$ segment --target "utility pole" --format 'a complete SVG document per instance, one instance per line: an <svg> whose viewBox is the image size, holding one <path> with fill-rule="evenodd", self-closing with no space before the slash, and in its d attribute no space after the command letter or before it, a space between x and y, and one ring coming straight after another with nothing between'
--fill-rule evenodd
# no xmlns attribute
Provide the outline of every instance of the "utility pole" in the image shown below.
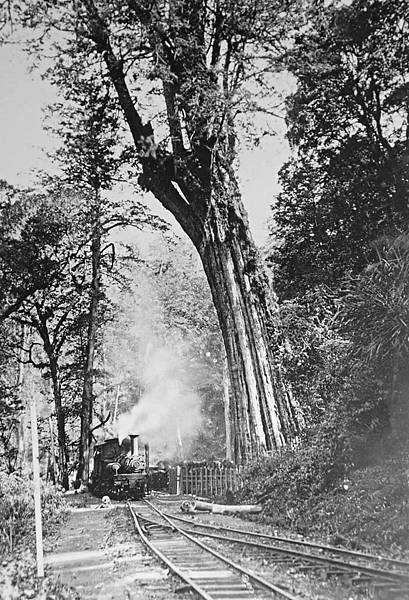
<svg viewBox="0 0 409 600"><path fill-rule="evenodd" d="M23 392L24 372L25 368L24 361L25 350L30 332L27 325L23 324L21 332L21 343L19 360L17 384L18 396L22 406L19 425L18 426L18 463L19 471L23 473L28 471L27 443L28 431L28 408L26 400L23 396Z"/></svg>
<svg viewBox="0 0 409 600"><path fill-rule="evenodd" d="M31 427L32 443L33 465L34 506L35 510L35 522L36 544L37 570L37 576L40 578L44 577L43 542L42 531L41 504L40 475L39 455L38 436L37 424L36 403L37 394L34 393L31 399Z"/></svg>

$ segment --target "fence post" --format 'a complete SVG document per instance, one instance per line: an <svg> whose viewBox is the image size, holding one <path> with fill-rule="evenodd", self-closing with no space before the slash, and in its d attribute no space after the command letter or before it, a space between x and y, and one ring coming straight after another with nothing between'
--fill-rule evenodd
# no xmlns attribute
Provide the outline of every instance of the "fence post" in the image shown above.
<svg viewBox="0 0 409 600"><path fill-rule="evenodd" d="M181 468L182 467L178 466L176 468L176 495L180 495L181 491Z"/></svg>
<svg viewBox="0 0 409 600"><path fill-rule="evenodd" d="M189 492L189 482L188 478L189 470L187 465L184 465L184 487L183 493L188 494Z"/></svg>
<svg viewBox="0 0 409 600"><path fill-rule="evenodd" d="M208 484L209 480L209 468L207 464L207 462L204 467L204 494L203 494L207 499L209 496Z"/></svg>

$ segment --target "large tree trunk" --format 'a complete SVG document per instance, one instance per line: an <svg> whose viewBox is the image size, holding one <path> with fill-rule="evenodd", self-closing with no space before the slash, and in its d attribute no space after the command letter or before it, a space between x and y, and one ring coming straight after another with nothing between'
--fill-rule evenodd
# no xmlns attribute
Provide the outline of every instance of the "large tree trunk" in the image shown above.
<svg viewBox="0 0 409 600"><path fill-rule="evenodd" d="M241 462L255 457L261 452L281 447L297 433L297 423L277 366L274 370L267 332L267 324L272 325L271 317L266 310L264 299L259 297L267 290L254 288L260 273L260 267L251 264L252 273L248 272L247 254L248 250L246 240L226 242L227 233L220 226L218 240L211 236L201 254L205 271L208 279L223 335L228 364L230 395L234 398L231 413L233 436L233 457L236 462Z"/></svg>
<svg viewBox="0 0 409 600"><path fill-rule="evenodd" d="M249 230L247 214L244 208L232 168L214 154L209 185L189 186L193 178L181 171L177 183L184 196L183 205L175 205L171 180L166 188L166 177L163 172L160 180L157 172L150 174L148 166L141 180L176 217L198 250L208 280L223 336L228 366L232 448L232 459L238 463L245 463L263 454L280 448L296 437L303 424L302 416L289 388L284 383L280 365L280 355L283 351L281 331L276 303L264 265Z"/></svg>
<svg viewBox="0 0 409 600"><path fill-rule="evenodd" d="M68 453L66 433L65 413L62 400L60 374L58 360L58 356L55 351L55 347L51 342L47 325L47 319L37 304L38 323L36 325L37 330L41 337L48 362L50 373L57 424L58 447L59 455L59 481L63 487L67 490L69 486L68 475Z"/></svg>
<svg viewBox="0 0 409 600"><path fill-rule="evenodd" d="M228 461L233 461L233 454L234 456L233 447L232 424L232 416L231 403L229 381L229 369L227 360L227 356L224 360L223 373L223 393L224 409L225 431L225 459Z"/></svg>
<svg viewBox="0 0 409 600"><path fill-rule="evenodd" d="M59 471L60 483L67 491L69 487L68 474L68 453L65 426L65 415L62 403L61 388L58 365L56 358L52 355L48 355L54 401L56 414L59 457Z"/></svg>
<svg viewBox="0 0 409 600"><path fill-rule="evenodd" d="M209 70L206 55L205 14L207 4L200 0L172 4L178 28L171 42L161 33L162 29L152 22L152 12L132 2L131 13L149 32L151 43L164 66L163 93L167 111L172 154L155 146L151 123L144 123L136 107L125 76L123 61L114 50L108 26L92 0L83 0L88 16L88 35L104 60L137 151L143 171L139 181L142 187L153 194L174 216L197 248L209 283L224 339L229 372L234 460L245 463L263 452L280 448L300 431L301 420L280 372L280 331L275 304L270 292L268 278L248 229L247 215L243 207L232 167L234 155L234 134L228 104L228 58L224 65L225 84L220 88L214 69L222 58L219 44L215 43L211 66Z"/></svg>
<svg viewBox="0 0 409 600"><path fill-rule="evenodd" d="M87 342L84 372L84 380L82 397L81 418L81 427L79 457L79 464L77 476L77 481L81 480L85 483L88 483L89 475L89 466L91 442L91 428L93 412L94 394L93 388L94 370L94 362L97 332L98 322L98 313L101 290L101 230L99 210L99 203L97 202L93 233L91 245L92 274L91 285L91 295L88 322Z"/></svg>
<svg viewBox="0 0 409 600"><path fill-rule="evenodd" d="M212 185L212 194L203 230L204 234L197 247L208 279L223 335L228 364L230 397L234 399L231 408L233 439L233 459L240 464L261 454L279 448L296 436L300 426L300 416L289 390L283 382L279 364L274 358L280 353L280 330L275 301L270 291L268 278L261 260L250 234L247 219L235 181L231 173L226 173L226 180L222 182L219 167L218 172L219 180Z"/></svg>

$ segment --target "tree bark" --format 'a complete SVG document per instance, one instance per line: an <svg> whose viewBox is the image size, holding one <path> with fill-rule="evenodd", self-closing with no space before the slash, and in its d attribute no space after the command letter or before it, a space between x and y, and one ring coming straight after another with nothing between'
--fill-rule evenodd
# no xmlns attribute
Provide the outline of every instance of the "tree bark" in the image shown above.
<svg viewBox="0 0 409 600"><path fill-rule="evenodd" d="M283 350L277 306L264 265L249 230L247 214L243 206L235 177L231 167L214 152L207 187L201 179L199 187L191 183L194 178L181 172L177 182L184 195L183 215L179 221L198 251L208 280L223 336L228 365L231 405L230 409L232 440L232 458L236 463L241 464L252 460L263 454L280 448L296 437L303 425L302 416L289 388L284 383L280 365L280 355ZM173 212L174 200L166 194L166 174L151 176L147 167L142 181L174 215L179 209Z"/></svg>
<svg viewBox="0 0 409 600"><path fill-rule="evenodd" d="M251 460L261 453L279 448L297 434L302 424L302 419L289 391L284 384L280 368L280 330L275 301L271 294L268 277L249 231L248 222L232 167L234 155L234 134L231 121L228 86L219 87L214 70L207 68L205 35L206 5L202 0L177 3L173 7L178 16L178 28L170 44L160 24L152 22L150 10L143 11L137 3L128 3L129 12L148 30L154 53L169 70L163 77L163 87L173 154L155 146L151 123L144 124L126 80L123 61L118 57L111 41L109 27L92 0L84 0L89 38L104 61L137 151L143 172L139 180L142 187L153 194L173 215L197 248L208 280L223 336L228 363L234 448L234 460L239 463ZM229 73L229 61L223 65L225 80ZM186 132L187 141L182 140L181 130ZM219 51L214 60L221 61ZM179 41L189 39L189 45Z"/></svg>
<svg viewBox="0 0 409 600"><path fill-rule="evenodd" d="M228 368L227 357L224 359L223 374L223 388L224 408L225 430L225 444L226 450L225 455L225 459L229 461L233 461L232 426L231 403L230 395L229 378L229 372Z"/></svg>
<svg viewBox="0 0 409 600"><path fill-rule="evenodd" d="M81 416L81 426L79 456L79 463L77 477L77 481L82 481L87 485L89 477L89 466L91 443L91 428L93 412L94 394L93 388L95 351L98 323L98 314L101 292L101 239L102 235L99 210L99 202L97 201L96 206L96 210L91 245L92 277L91 278L91 293L88 323L86 354L84 370L84 380L82 397Z"/></svg>
<svg viewBox="0 0 409 600"><path fill-rule="evenodd" d="M57 478L57 472L58 474L57 467L55 458L54 435L53 417L49 416L48 420L49 422L50 444L50 474L52 483L56 484Z"/></svg>
<svg viewBox="0 0 409 600"><path fill-rule="evenodd" d="M283 381L279 363L275 358L280 354L280 329L275 300L271 294L267 275L248 228L247 217L235 181L230 172L223 182L218 168L219 180L212 185L213 197L210 204L201 242L197 247L208 279L223 335L228 365L230 394L234 400L231 409L233 435L233 458L238 463L246 462L266 452L282 447L298 434L300 426L300 415L288 389Z"/></svg>
<svg viewBox="0 0 409 600"><path fill-rule="evenodd" d="M69 487L68 474L68 452L66 440L65 423L65 415L62 403L61 386L58 365L56 359L51 352L48 356L54 400L56 414L59 457L59 473L60 483L67 491Z"/></svg>
<svg viewBox="0 0 409 600"><path fill-rule="evenodd" d="M67 491L69 487L68 474L68 461L69 459L65 426L65 413L62 400L60 373L58 361L58 354L56 353L55 346L51 341L47 325L47 318L39 305L36 305L38 319L35 324L35 326L43 342L44 350L48 360L48 366L50 370L51 383L55 409L57 425L58 448L59 458L59 482Z"/></svg>

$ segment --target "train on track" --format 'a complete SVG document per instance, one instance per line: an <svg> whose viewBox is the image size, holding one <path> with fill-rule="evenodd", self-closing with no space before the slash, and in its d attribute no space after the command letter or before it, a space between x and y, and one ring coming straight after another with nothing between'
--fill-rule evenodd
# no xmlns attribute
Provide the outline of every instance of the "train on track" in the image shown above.
<svg viewBox="0 0 409 600"><path fill-rule="evenodd" d="M166 490L169 482L169 475L167 470L163 468L150 466L149 461L149 446L145 444L142 452L139 451L138 435L131 435L120 442L118 438L112 438L95 445L93 460L94 464L90 479L90 491L98 497L106 495L116 499L132 498L137 499L142 498L152 490Z"/></svg>

